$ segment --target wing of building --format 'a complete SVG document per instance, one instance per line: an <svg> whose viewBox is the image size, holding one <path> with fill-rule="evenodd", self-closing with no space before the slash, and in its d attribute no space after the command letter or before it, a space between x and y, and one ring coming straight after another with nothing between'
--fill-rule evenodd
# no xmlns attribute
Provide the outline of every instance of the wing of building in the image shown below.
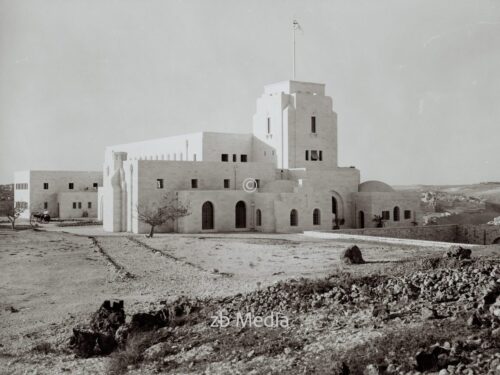
<svg viewBox="0 0 500 375"><path fill-rule="evenodd" d="M287 81L266 86L263 94L257 101L257 109L253 119L253 132L248 134L202 132L107 147L105 153L103 187L99 189L99 215L106 231L144 233L149 232L149 226L138 219L137 207L158 207L165 196L175 197L175 202L189 207L190 214L160 227L158 231L191 233L208 231L225 232L238 231L291 232L315 229L326 230L341 226L348 228L376 226L379 222L374 219L375 215L383 216L385 225L411 225L418 214L419 200L417 196L397 192L384 183L373 181L360 184L360 172L354 168L339 167L337 161L337 116L332 107L332 99L325 95L324 84L292 81Z"/></svg>

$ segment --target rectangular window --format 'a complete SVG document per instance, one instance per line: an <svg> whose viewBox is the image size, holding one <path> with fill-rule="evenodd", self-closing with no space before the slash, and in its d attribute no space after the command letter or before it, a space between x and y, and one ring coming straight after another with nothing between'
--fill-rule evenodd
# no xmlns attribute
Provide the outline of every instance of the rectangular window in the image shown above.
<svg viewBox="0 0 500 375"><path fill-rule="evenodd" d="M228 162L228 154L221 154L221 161L224 162Z"/></svg>
<svg viewBox="0 0 500 375"><path fill-rule="evenodd" d="M317 161L319 157L318 154L317 150L311 150L311 161Z"/></svg>
<svg viewBox="0 0 500 375"><path fill-rule="evenodd" d="M77 203L75 202L73 202L73 209L76 209L77 207Z"/></svg>
<svg viewBox="0 0 500 375"><path fill-rule="evenodd" d="M74 189L74 183L72 182L70 182L68 186L69 189L72 190Z"/></svg>
<svg viewBox="0 0 500 375"><path fill-rule="evenodd" d="M80 202L78 202L78 208L81 209L82 207L82 203Z"/></svg>
<svg viewBox="0 0 500 375"><path fill-rule="evenodd" d="M260 188L260 179L255 179L256 187L256 188Z"/></svg>
<svg viewBox="0 0 500 375"><path fill-rule="evenodd" d="M49 188L49 184L45 182L44 184L43 182L43 186L44 190L48 190Z"/></svg>
<svg viewBox="0 0 500 375"><path fill-rule="evenodd" d="M267 119L267 134L270 134L271 132L271 120L269 116Z"/></svg>
<svg viewBox="0 0 500 375"><path fill-rule="evenodd" d="M44 209L48 209L48 202L44 202Z"/></svg>
<svg viewBox="0 0 500 375"><path fill-rule="evenodd" d="M88 209L91 209L92 207L92 202L88 202Z"/></svg>
<svg viewBox="0 0 500 375"><path fill-rule="evenodd" d="M240 161L243 162L247 162L247 156L246 154L242 154L240 157Z"/></svg>
<svg viewBox="0 0 500 375"><path fill-rule="evenodd" d="M412 218L412 214L411 210L405 210L404 213L404 218L407 219L407 220Z"/></svg>
<svg viewBox="0 0 500 375"><path fill-rule="evenodd" d="M93 183L93 188L97 189L98 187L98 183Z"/></svg>
<svg viewBox="0 0 500 375"><path fill-rule="evenodd" d="M316 133L316 118L317 117L313 116L311 118L311 133Z"/></svg>
<svg viewBox="0 0 500 375"><path fill-rule="evenodd" d="M25 208L25 210L28 206L27 202L19 201L18 201L15 203L15 207L18 208Z"/></svg>
<svg viewBox="0 0 500 375"><path fill-rule="evenodd" d="M382 219L385 220L390 220L390 211L382 211Z"/></svg>
<svg viewBox="0 0 500 375"><path fill-rule="evenodd" d="M164 187L164 180L162 179L158 179L156 180L157 182L157 189L163 189Z"/></svg>
<svg viewBox="0 0 500 375"><path fill-rule="evenodd" d="M309 159L309 151L307 150L305 150L305 160L308 161Z"/></svg>
<svg viewBox="0 0 500 375"><path fill-rule="evenodd" d="M233 154L233 162L236 162L237 160L237 155L235 154Z"/></svg>
<svg viewBox="0 0 500 375"><path fill-rule="evenodd" d="M229 187L230 189L230 179L224 179L224 188L228 189Z"/></svg>
<svg viewBox="0 0 500 375"><path fill-rule="evenodd" d="M198 180L196 179L192 179L191 182L191 187L194 188L198 188Z"/></svg>
<svg viewBox="0 0 500 375"><path fill-rule="evenodd" d="M319 160L322 161L322 152L320 149L319 154Z"/></svg>

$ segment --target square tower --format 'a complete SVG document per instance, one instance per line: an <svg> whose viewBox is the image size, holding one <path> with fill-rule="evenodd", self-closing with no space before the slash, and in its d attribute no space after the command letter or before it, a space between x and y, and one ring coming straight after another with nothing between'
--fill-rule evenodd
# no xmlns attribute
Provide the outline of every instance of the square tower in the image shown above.
<svg viewBox="0 0 500 375"><path fill-rule="evenodd" d="M278 169L306 168L311 169L334 169L338 168L337 159L337 115L332 109L332 99L325 95L324 84L293 81L286 81L265 86L264 94L257 101L257 109L253 119L254 149L254 161L275 161Z"/></svg>

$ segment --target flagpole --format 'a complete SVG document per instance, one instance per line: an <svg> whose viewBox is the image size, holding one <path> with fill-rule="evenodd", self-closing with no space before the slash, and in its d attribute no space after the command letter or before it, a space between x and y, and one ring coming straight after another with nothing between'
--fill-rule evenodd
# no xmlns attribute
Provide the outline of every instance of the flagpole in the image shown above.
<svg viewBox="0 0 500 375"><path fill-rule="evenodd" d="M293 65L293 80L295 80L296 76L296 38L295 40L296 22L297 22L294 18L292 27L293 29Z"/></svg>

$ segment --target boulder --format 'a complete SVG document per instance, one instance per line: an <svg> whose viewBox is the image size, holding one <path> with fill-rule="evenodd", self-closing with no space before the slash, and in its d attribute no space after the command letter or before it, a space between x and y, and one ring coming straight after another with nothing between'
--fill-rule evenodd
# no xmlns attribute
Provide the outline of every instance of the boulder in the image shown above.
<svg viewBox="0 0 500 375"><path fill-rule="evenodd" d="M92 315L90 324L92 331L104 333L114 335L118 328L125 323L125 316L124 305L123 300L119 300L115 301L105 300L99 309Z"/></svg>
<svg viewBox="0 0 500 375"><path fill-rule="evenodd" d="M365 262L362 256L361 250L355 245L353 245L344 250L342 254L341 255L341 260L346 264L361 264L365 263Z"/></svg>
<svg viewBox="0 0 500 375"><path fill-rule="evenodd" d="M453 246L448 249L444 255L445 258L454 258L460 260L470 259L471 257L471 249L462 248L461 246Z"/></svg>

